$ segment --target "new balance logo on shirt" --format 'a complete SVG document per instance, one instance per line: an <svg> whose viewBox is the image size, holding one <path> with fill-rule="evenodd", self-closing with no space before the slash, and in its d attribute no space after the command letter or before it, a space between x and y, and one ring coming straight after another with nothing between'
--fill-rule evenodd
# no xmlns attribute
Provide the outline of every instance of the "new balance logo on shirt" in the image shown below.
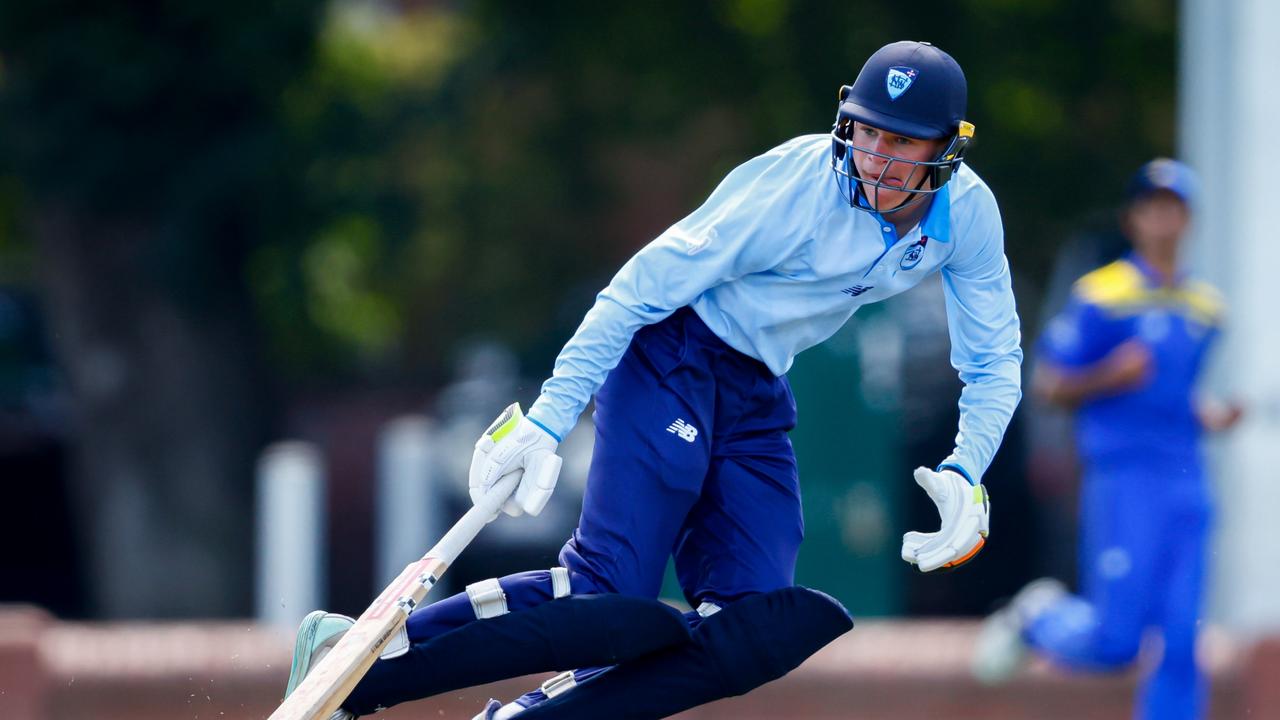
<svg viewBox="0 0 1280 720"><path fill-rule="evenodd" d="M853 285L853 286L842 290L841 292L852 297L856 297L874 288L874 286Z"/></svg>
<svg viewBox="0 0 1280 720"><path fill-rule="evenodd" d="M681 418L677 418L672 424L667 427L667 432L675 434L682 439L690 443L694 442L698 434L698 430L693 426L687 423Z"/></svg>

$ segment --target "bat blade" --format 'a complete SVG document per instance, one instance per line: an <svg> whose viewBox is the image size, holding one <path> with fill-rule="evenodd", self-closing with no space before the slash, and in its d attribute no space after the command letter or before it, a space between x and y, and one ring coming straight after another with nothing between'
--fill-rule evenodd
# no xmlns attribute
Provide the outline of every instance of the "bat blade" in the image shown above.
<svg viewBox="0 0 1280 720"><path fill-rule="evenodd" d="M387 643L405 621L409 612L419 604L447 567L443 560L429 555L407 566L392 584L385 589L334 647L307 675L299 685L268 719L271 720L327 720L354 688L379 656Z"/></svg>
<svg viewBox="0 0 1280 720"><path fill-rule="evenodd" d="M513 472L502 477L484 498L469 510L426 555L408 566L372 603L328 654L310 670L298 686L267 720L329 720L377 659L388 642L460 553L498 512L503 503L513 492L521 477L521 472Z"/></svg>

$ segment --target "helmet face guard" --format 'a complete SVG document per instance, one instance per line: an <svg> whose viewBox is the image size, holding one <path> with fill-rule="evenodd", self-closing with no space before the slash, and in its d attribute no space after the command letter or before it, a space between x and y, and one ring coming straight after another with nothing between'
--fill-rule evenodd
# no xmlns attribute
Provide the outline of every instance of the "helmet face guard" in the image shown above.
<svg viewBox="0 0 1280 720"><path fill-rule="evenodd" d="M933 160L923 161L908 160L857 146L854 141L854 118L841 111L831 132L832 142L831 166L841 195L852 207L869 212L892 213L921 202L942 188L951 178L960 165L974 134L974 125L965 121L961 122L945 148ZM874 178L860 176L853 159L855 151L883 159L886 163L880 175ZM892 185L882 182L885 173L896 164L898 168L909 167L906 178L918 177L914 187ZM908 196L902 203L888 210L878 210L880 189L896 192L909 192Z"/></svg>
<svg viewBox="0 0 1280 720"><path fill-rule="evenodd" d="M908 193L907 199L894 208L878 212L893 212L921 202L945 186L959 166L974 134L974 126L964 120L967 104L967 82L958 63L947 53L927 42L901 41L884 46L870 56L852 85L841 87L836 120L832 132L832 167L842 196L855 208L876 212L881 190ZM897 135L924 140L944 140L945 148L934 159L919 161L907 160L858 147L854 131L855 122ZM909 170L904 179L915 187L884 183L885 170L877 177L861 177L854 159L855 152L869 154L886 161L885 171Z"/></svg>

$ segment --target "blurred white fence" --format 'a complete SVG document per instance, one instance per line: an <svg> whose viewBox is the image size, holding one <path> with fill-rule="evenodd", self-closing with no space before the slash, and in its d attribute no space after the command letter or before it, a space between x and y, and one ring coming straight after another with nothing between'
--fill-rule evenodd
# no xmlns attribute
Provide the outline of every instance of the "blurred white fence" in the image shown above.
<svg viewBox="0 0 1280 720"><path fill-rule="evenodd" d="M309 443L290 441L273 444L264 451L258 463L256 538L257 555L255 617L268 624L292 631L308 611L326 606L325 584L328 555L326 476L321 450ZM380 431L377 448L374 532L374 587L369 597L375 597L408 565L434 544L447 531L437 428L430 418L414 414L391 420ZM448 595L447 586L436 590L438 596Z"/></svg>
<svg viewBox="0 0 1280 720"><path fill-rule="evenodd" d="M290 441L269 446L260 457L257 470L256 565L256 615L261 621L276 626L294 628L305 614L323 604L324 571L327 559L325 489L324 471L319 451L309 443Z"/></svg>

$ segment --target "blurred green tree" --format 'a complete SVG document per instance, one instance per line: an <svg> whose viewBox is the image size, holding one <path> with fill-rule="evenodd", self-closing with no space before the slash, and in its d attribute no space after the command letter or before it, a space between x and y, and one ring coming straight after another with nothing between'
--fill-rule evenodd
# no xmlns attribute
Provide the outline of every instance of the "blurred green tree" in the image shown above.
<svg viewBox="0 0 1280 720"><path fill-rule="evenodd" d="M132 2L3 3L0 10L0 133L6 174L21 180L24 234L32 241L56 350L76 400L75 509L86 534L92 611L105 616L241 615L249 608L251 483L254 454L263 437L263 408L254 313L244 286L243 267L254 247L289 233L300 204L299 184L292 179L280 96L309 63L321 8L314 2L133 3Z"/></svg>

